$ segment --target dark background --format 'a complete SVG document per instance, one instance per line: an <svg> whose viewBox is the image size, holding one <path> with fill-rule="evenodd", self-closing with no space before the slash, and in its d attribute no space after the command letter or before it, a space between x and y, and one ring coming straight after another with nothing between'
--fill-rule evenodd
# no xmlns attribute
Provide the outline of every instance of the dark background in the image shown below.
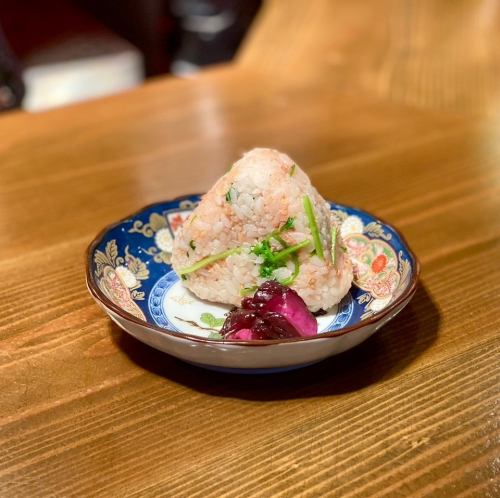
<svg viewBox="0 0 500 498"><path fill-rule="evenodd" d="M201 67L231 60L261 4L260 0L96 0L3 0L0 4L0 108L7 109L22 105L24 94L31 89L23 76L27 67L55 64L61 65L73 61L100 56L100 51L123 51L119 44L126 40L142 57L142 73L138 78L148 77L171 73L183 76L193 73ZM103 48L98 41L104 37L112 41Z"/></svg>

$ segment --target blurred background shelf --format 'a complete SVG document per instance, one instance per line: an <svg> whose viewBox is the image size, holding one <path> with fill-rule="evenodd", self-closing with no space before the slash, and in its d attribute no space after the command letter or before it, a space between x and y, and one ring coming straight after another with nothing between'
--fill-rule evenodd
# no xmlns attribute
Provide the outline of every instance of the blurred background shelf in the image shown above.
<svg viewBox="0 0 500 498"><path fill-rule="evenodd" d="M260 0L146 0L140 1L126 0L121 2L88 0L29 0L23 1L5 0L0 7L0 24L6 36L0 43L2 76L0 80L5 96L4 100L0 91L0 107L5 109L20 106L29 111L37 111L112 94L134 87L148 77L171 73L180 76L189 75L208 65L231 60L260 5Z"/></svg>

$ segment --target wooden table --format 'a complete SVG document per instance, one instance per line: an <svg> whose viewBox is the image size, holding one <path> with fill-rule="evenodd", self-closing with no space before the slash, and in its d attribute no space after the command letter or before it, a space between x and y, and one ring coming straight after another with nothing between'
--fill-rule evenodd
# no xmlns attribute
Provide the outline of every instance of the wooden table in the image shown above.
<svg viewBox="0 0 500 498"><path fill-rule="evenodd" d="M498 432L500 295L500 115L495 111L496 88L478 98L471 87L468 98L450 100L448 106L421 105L391 97L371 87L349 89L328 73L305 79L272 78L264 68L252 67L244 50L241 62L205 72L190 80L161 79L124 95L37 115L17 113L0 117L0 266L1 272L0 335L0 495L5 496L258 496L415 496L496 496L499 491ZM393 222L405 234L423 265L421 284L411 304L397 318L360 347L307 369L273 376L247 377L219 374L197 369L141 344L114 326L90 298L85 287L83 252L99 228L151 202L207 189L240 153L256 145L273 146L290 154L307 171L324 196L364 208Z"/></svg>

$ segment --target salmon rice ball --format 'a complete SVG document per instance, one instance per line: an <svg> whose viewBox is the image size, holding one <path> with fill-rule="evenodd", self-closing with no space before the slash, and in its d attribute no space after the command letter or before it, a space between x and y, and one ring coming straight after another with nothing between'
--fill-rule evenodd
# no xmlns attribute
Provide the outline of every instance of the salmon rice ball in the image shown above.
<svg viewBox="0 0 500 498"><path fill-rule="evenodd" d="M290 157L273 149L257 148L247 153L212 187L176 234L173 246L172 265L186 287L201 299L239 306L243 296L251 295L260 284L267 280L275 280L296 290L311 311L326 310L339 302L346 294L351 286L353 275L351 263L343 249L340 233L328 204L312 185L308 177Z"/></svg>

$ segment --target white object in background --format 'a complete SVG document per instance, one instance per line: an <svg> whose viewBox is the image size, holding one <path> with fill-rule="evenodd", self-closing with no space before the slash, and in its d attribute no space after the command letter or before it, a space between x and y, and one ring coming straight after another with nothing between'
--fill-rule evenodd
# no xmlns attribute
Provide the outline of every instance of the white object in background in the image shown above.
<svg viewBox="0 0 500 498"><path fill-rule="evenodd" d="M26 93L22 106L26 111L40 111L68 104L108 95L129 89L141 83L144 79L143 59L141 53L131 44L115 35L103 34L73 37L60 44L41 50L26 60L23 76L26 87Z"/></svg>

